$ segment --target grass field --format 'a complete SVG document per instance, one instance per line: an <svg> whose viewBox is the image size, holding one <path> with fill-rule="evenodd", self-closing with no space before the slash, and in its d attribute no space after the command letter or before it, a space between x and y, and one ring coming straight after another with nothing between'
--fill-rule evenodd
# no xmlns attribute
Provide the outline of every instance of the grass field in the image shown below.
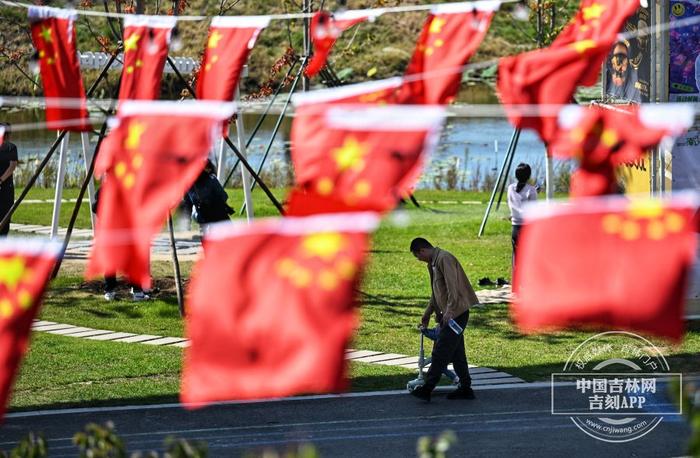
<svg viewBox="0 0 700 458"><path fill-rule="evenodd" d="M418 337L415 326L428 299L430 290L425 265L416 261L407 249L412 237L423 236L458 256L474 285L481 277L510 278L510 224L504 207L492 216L482 239L476 236L488 195L481 193L420 191L415 194L423 207L407 206L405 212L388 216L373 238L369 262L361 289L361 325L352 344L353 348L416 355L418 351ZM25 409L52 406L137 403L176 400L178 391L182 350L175 348L155 348L143 345L100 342L35 333L32 347L16 386L12 407ZM99 281L86 282L82 277L83 263L67 262L48 290L41 319L103 329L168 336L183 336L183 322L179 317L171 266L163 262L153 263L153 275L162 291L153 301L137 303L128 301L104 302ZM469 363L499 369L531 381L548 379L551 373L559 371L573 350L593 332L563 332L540 336L523 336L511 325L507 304L473 309L466 334ZM354 363L351 368L352 390L401 389L412 376L409 370ZM700 330L690 330L682 346L671 346L657 339L651 340L662 346L674 371L698 371L697 361L700 356ZM273 215L275 209L256 194L256 208L261 215ZM240 204L240 190L230 190L231 204ZM191 269L191 262L182 265L186 277ZM28 219L40 212L27 213ZM284 191L274 190L280 197Z"/></svg>

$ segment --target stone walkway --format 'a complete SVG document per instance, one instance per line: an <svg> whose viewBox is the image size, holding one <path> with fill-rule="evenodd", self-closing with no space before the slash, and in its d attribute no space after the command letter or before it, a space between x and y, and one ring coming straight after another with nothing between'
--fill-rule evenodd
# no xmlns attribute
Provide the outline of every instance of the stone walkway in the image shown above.
<svg viewBox="0 0 700 458"><path fill-rule="evenodd" d="M180 337L167 337L155 335L141 335L132 333L103 330L64 324L48 321L35 320L31 329L35 331L70 337L81 338L90 340L140 344L158 346L170 346L183 348L189 345L187 339ZM346 353L346 359L358 362L389 366L394 366L417 370L418 356L409 356L400 354L363 350L348 349ZM521 379L507 373L498 371L494 369L470 365L470 373L472 377L474 386L519 383L526 383ZM418 345L418 335L416 341Z"/></svg>

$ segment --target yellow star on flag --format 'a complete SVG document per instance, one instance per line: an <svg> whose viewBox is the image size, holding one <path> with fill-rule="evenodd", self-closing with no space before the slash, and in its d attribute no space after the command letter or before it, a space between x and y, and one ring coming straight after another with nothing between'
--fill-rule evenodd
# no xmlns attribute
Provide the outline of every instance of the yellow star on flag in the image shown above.
<svg viewBox="0 0 700 458"><path fill-rule="evenodd" d="M324 233L318 233L305 237L302 243L302 246L308 257L318 257L326 261L333 259L337 254L345 245L345 240L343 236L336 232L328 232Z"/></svg>
<svg viewBox="0 0 700 458"><path fill-rule="evenodd" d="M595 3L591 5L583 8L583 17L586 21L594 19L599 19L603 12L606 8L600 4Z"/></svg>
<svg viewBox="0 0 700 458"><path fill-rule="evenodd" d="M129 51L130 50L137 50L137 45L140 38L140 34L131 34L124 42L124 51L125 53Z"/></svg>
<svg viewBox="0 0 700 458"><path fill-rule="evenodd" d="M146 129L145 125L141 123L136 122L132 122L128 127L128 131L127 138L125 142L125 147L128 149L134 149L138 147L140 143L140 139Z"/></svg>
<svg viewBox="0 0 700 458"><path fill-rule="evenodd" d="M610 129L607 129L602 132L600 138L603 145L609 148L613 147L618 141L618 137L615 131Z"/></svg>
<svg viewBox="0 0 700 458"><path fill-rule="evenodd" d="M368 151L364 145L360 143L353 137L347 137L344 141L343 145L339 148L334 148L330 153L336 162L340 171L344 171L348 169L361 170L364 166L364 162L363 158L367 153Z"/></svg>
<svg viewBox="0 0 700 458"><path fill-rule="evenodd" d="M42 25L40 34L43 38L45 42L52 42L52 40L51 29L47 27L43 26Z"/></svg>
<svg viewBox="0 0 700 458"><path fill-rule="evenodd" d="M223 37L223 35L216 30L214 30L209 37L207 45L208 48L215 48L217 47L219 42Z"/></svg>
<svg viewBox="0 0 700 458"><path fill-rule="evenodd" d="M429 28L429 33L434 34L441 33L442 29L446 22L446 20L438 17L435 17L431 22Z"/></svg>
<svg viewBox="0 0 700 458"><path fill-rule="evenodd" d="M0 284L5 285L6 288L14 290L20 281L27 277L30 272L26 267L25 260L20 257L15 257L8 259L0 259Z"/></svg>
<svg viewBox="0 0 700 458"><path fill-rule="evenodd" d="M589 49L593 49L596 48L596 43L594 40L586 39L587 40L583 40L575 42L571 45L578 53L582 54Z"/></svg>

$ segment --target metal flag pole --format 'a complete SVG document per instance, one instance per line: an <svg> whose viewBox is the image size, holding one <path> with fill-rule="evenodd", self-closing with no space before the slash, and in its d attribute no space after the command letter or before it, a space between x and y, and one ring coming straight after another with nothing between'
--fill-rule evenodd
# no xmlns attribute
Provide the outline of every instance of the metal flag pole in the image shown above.
<svg viewBox="0 0 700 458"><path fill-rule="evenodd" d="M177 252L173 225L172 214L168 213L168 224L169 236L171 247L171 251L173 263L175 280L176 280L176 288L177 298L180 316L184 317L185 313L184 304L184 296L183 292L182 279Z"/></svg>
<svg viewBox="0 0 700 458"><path fill-rule="evenodd" d="M70 136L69 132L62 138L59 150L59 162L57 171L52 218L50 236L52 239L57 237L62 199L62 194L65 178L67 158L67 148Z"/></svg>
<svg viewBox="0 0 700 458"><path fill-rule="evenodd" d="M517 145L519 141L521 130L517 127L517 135L515 136L514 143L512 146L512 151L510 154L510 158L508 162L500 184L499 196L497 201L496 210L499 210L503 195L506 189L514 156ZM511 145L509 145L509 152L511 149Z"/></svg>
<svg viewBox="0 0 700 458"><path fill-rule="evenodd" d="M236 90L235 98L237 105L236 129L240 153L244 159L246 157L246 147L244 125L243 114L239 106L240 98L240 83ZM252 188L249 184L250 177L246 170L242 168L241 173L242 183L244 195L244 206L246 210L246 217L248 222L250 222L254 215L253 203L251 194Z"/></svg>
<svg viewBox="0 0 700 458"><path fill-rule="evenodd" d="M519 135L520 128L516 128L513 133L505 156L496 182L493 189L478 233L478 237L482 236L492 207L494 202L496 193L499 187L501 180L508 181L504 175L504 173L508 162L512 160L510 156L514 154L514 146L516 142L516 139Z"/></svg>
<svg viewBox="0 0 700 458"><path fill-rule="evenodd" d="M89 166L95 153L91 153L89 147L89 134L86 132L81 132L81 144L83 153L83 157L85 165L86 177L91 176ZM91 209L95 201L95 189L93 179L88 179L88 201ZM91 211L90 213L92 230L94 235L96 225L95 214Z"/></svg>

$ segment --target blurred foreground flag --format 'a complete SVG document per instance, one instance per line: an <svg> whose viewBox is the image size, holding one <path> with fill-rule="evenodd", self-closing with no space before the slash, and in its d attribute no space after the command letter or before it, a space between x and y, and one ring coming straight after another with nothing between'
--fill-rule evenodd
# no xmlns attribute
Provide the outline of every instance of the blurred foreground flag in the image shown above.
<svg viewBox="0 0 700 458"><path fill-rule="evenodd" d="M305 74L309 77L313 77L323 68L326 63L327 58L338 37L346 30L357 24L369 20L373 22L377 17L383 13L382 8L377 9L357 10L339 12L332 14L325 11L317 11L312 18L310 26L311 38L314 50L313 56L305 70Z"/></svg>
<svg viewBox="0 0 700 458"><path fill-rule="evenodd" d="M124 17L123 66L119 96L120 101L129 99L146 100L157 100L160 95L160 86L165 63L168 55L168 49L171 37L171 33L176 24L176 18L172 16L158 16L128 15Z"/></svg>
<svg viewBox="0 0 700 458"><path fill-rule="evenodd" d="M591 86L598 81L601 67L626 19L639 8L639 0L582 0L578 13L560 33L549 47L503 58L499 61L497 87L501 101L505 107L510 121L515 127L535 129L545 143L550 142L557 129L557 117L559 105L571 103L577 86ZM530 108L525 111L517 105L544 105Z"/></svg>
<svg viewBox="0 0 700 458"><path fill-rule="evenodd" d="M444 108L437 106L375 106L311 104L298 107L291 129L292 156L297 187L289 203L287 214L296 216L339 211L391 211L401 198L409 195L420 175L425 161L435 147L444 119ZM304 195L315 204L306 205Z"/></svg>
<svg viewBox="0 0 700 458"><path fill-rule="evenodd" d="M251 16L247 17L235 16L224 17L219 16L213 18L210 27L203 58L197 81L197 99L229 101L233 100L240 76L248 57L262 29L268 26L270 20L269 16Z"/></svg>
<svg viewBox="0 0 700 458"><path fill-rule="evenodd" d="M579 199L573 204L537 204L526 211L526 220L520 238L516 260L514 284L516 296L511 309L515 322L523 332L534 332L573 327L592 327L638 331L679 341L683 335L683 316L688 274L695 256L696 236L693 219L697 206L696 194L678 196L668 201L645 199L631 200L621 197Z"/></svg>
<svg viewBox="0 0 700 458"><path fill-rule="evenodd" d="M61 244L33 239L23 239L3 238L0 242L0 421L4 415L13 382L21 361L27 349L32 323L40 307L42 297L57 258L61 250Z"/></svg>
<svg viewBox="0 0 700 458"><path fill-rule="evenodd" d="M204 239L204 256L194 268L187 309L187 335L191 342L186 351L182 380L181 399L183 403L204 403L224 400L265 398L343 390L346 386L344 353L357 322L354 298L368 247L369 234L378 225L378 216L371 212L314 217L259 220L251 225L225 223L213 225Z"/></svg>
<svg viewBox="0 0 700 458"><path fill-rule="evenodd" d="M588 108L573 105L564 108L559 115L559 128L549 149L552 156L559 158L576 158L579 162L579 167L571 176L570 197L592 196L615 193L617 189L616 167L640 160L652 148L656 146L666 137L676 136L681 134L693 124L695 115L692 104L667 104L620 107L592 106Z"/></svg>
<svg viewBox="0 0 700 458"><path fill-rule="evenodd" d="M85 92L82 80L76 46L76 35L74 23L77 16L75 10L71 10L47 7L29 6L28 15L31 26L31 37L36 50L46 104L46 120L48 129L79 131L87 131L91 129L86 106Z"/></svg>
<svg viewBox="0 0 700 458"><path fill-rule="evenodd" d="M124 273L132 283L150 288L150 272L149 265L151 240L164 223L170 210L178 205L205 165L211 145L221 130L222 122L233 114L235 106L231 103L204 101L158 102L126 101L121 103L116 118L117 126L113 128L101 146L96 162L95 176L104 176L98 206L98 217L93 248L86 272L87 277Z"/></svg>
<svg viewBox="0 0 700 458"><path fill-rule="evenodd" d="M478 1L476 2L452 3L441 4L433 6L420 35L415 49L406 71L407 82L406 87L410 96L406 103L429 104L447 104L453 102L462 82L463 67L474 54L487 33L494 14L499 8L500 1Z"/></svg>

